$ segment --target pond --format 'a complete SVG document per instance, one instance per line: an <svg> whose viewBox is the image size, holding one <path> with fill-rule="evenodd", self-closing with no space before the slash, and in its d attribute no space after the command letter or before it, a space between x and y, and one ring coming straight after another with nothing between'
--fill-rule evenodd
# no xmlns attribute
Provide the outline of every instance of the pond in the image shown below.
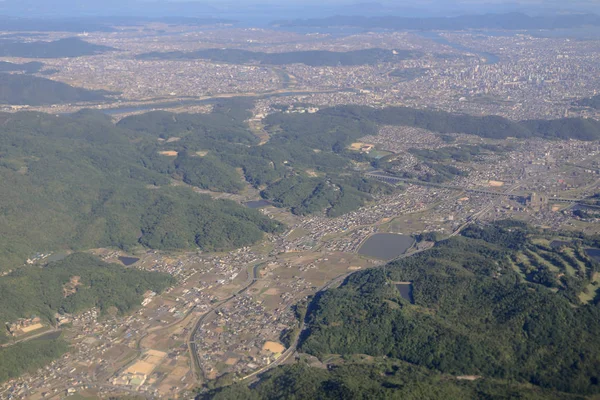
<svg viewBox="0 0 600 400"><path fill-rule="evenodd" d="M563 246L567 246L571 245L571 242L559 240L553 240L550 244L551 248L556 249L557 249Z"/></svg>
<svg viewBox="0 0 600 400"><path fill-rule="evenodd" d="M139 261L139 258L123 256L118 257L118 258L125 266L129 266Z"/></svg>
<svg viewBox="0 0 600 400"><path fill-rule="evenodd" d="M409 283L400 283L396 284L396 287L404 299L414 304L413 293L413 287L412 283L408 282Z"/></svg>
<svg viewBox="0 0 600 400"><path fill-rule="evenodd" d="M585 253L590 257L596 261L600 262L600 249L590 248L586 249L585 248Z"/></svg>
<svg viewBox="0 0 600 400"><path fill-rule="evenodd" d="M271 205L271 203L269 201L265 200L257 200L255 201L250 201L243 203L246 207L253 209L257 209L266 207Z"/></svg>
<svg viewBox="0 0 600 400"><path fill-rule="evenodd" d="M358 253L367 257L380 259L383 260L390 260L396 258L404 253L413 246L415 242L414 238L405 235L388 233L377 233L368 238L361 246L358 251Z"/></svg>

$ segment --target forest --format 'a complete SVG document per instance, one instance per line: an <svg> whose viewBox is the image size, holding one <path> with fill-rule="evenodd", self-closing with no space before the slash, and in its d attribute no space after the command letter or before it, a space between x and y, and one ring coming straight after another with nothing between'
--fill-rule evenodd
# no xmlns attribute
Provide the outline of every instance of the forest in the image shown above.
<svg viewBox="0 0 600 400"><path fill-rule="evenodd" d="M468 227L460 237L439 241L434 248L411 257L388 264L385 269L373 269L351 274L340 288L328 290L316 296L310 305L306 319L309 327L301 343L301 351L320 357L330 354L363 354L400 360L444 374L481 376L487 378L526 383L557 392L585 395L600 393L600 334L600 301L595 280L600 266L581 251L582 241L574 241L558 250L537 240L536 232L519 223L502 222L496 225ZM393 283L401 281L412 281L414 305L403 299Z"/></svg>
<svg viewBox="0 0 600 400"><path fill-rule="evenodd" d="M600 122L592 119L578 118L564 118L552 120L527 120L515 122L499 116L485 116L481 117L433 110L422 110L403 107L388 107L379 109L363 106L339 106L320 110L318 113L309 115L308 118L326 119L334 119L345 118L382 125L408 126L426 129L440 134L453 133L462 133L475 135L486 138L503 139L510 137L524 138L531 137L540 137L548 139L559 139L598 140L600 136Z"/></svg>
<svg viewBox="0 0 600 400"><path fill-rule="evenodd" d="M42 105L74 103L83 102L103 102L111 99L105 96L113 94L105 91L95 91L74 87L64 83L36 76L21 74L0 73L0 104L23 105L37 106ZM23 69L38 68L32 63L20 65L14 64L14 67L4 65L0 67L7 68L16 68Z"/></svg>
<svg viewBox="0 0 600 400"><path fill-rule="evenodd" d="M305 319L308 328L301 334L300 351L327 361L326 369L306 355L295 364L277 368L266 373L253 385L231 383L230 377L225 376L201 390L198 399L340 398L349 399L427 398L432 399L469 398L576 399L600 392L600 294L596 280L600 265L581 250L597 239L579 234L556 233L566 238L559 247L550 245L553 236L516 221L500 221L491 225L473 225L464 230L460 237L442 239L431 249L379 268L357 272L349 276L340 287L320 292L309 302ZM402 298L395 284L400 281L413 283L414 304ZM581 296L590 285L595 292L590 296ZM458 376L470 376L469 380L458 380Z"/></svg>
<svg viewBox="0 0 600 400"><path fill-rule="evenodd" d="M280 223L231 201L213 200L210 196L195 194L190 188L170 185L178 180L211 187L211 182L195 182L196 173L203 177L202 170L183 156L179 159L160 155L159 151L165 148L156 136L115 126L108 116L97 112L83 111L69 116L60 116L28 112L0 115L2 129L0 139L0 269L7 270L22 263L37 252L62 249L84 249L108 246L129 249L136 246L145 246L160 249L183 249L226 250L248 245L260 240L265 232L278 232L284 228ZM218 177L211 178L220 185L231 184L230 190L238 189L242 178L228 172L232 182L218 182ZM219 132L216 127L206 134L217 138L213 143L221 136L236 135L225 128ZM205 133L199 129L189 134L191 142ZM244 131L239 140L255 140L250 133ZM206 169L213 171L213 162L206 162Z"/></svg>
<svg viewBox="0 0 600 400"><path fill-rule="evenodd" d="M172 52L154 52L142 54L137 58L146 59L179 60L200 59L237 64L254 63L272 65L303 64L314 67L325 66L344 66L373 65L384 62L395 62L407 59L413 59L422 56L419 52L403 50L388 50L377 48L350 51L346 52L322 51L317 50L311 51L300 51L276 53L269 53L236 49L220 49L216 48L187 52L176 51Z"/></svg>
<svg viewBox="0 0 600 400"><path fill-rule="evenodd" d="M600 109L600 95L597 95L592 97L580 100L574 103L575 105L585 107L590 107L596 109Z"/></svg>
<svg viewBox="0 0 600 400"><path fill-rule="evenodd" d="M59 313L75 313L95 307L104 313L112 309L123 315L141 304L143 293L149 290L159 293L174 283L174 278L167 274L145 271L132 268L125 268L121 265L105 263L96 257L85 253L74 253L63 260L50 263L42 268L35 266L23 267L9 274L0 277L0 321L9 322L22 318L40 317L46 325L55 323L54 314ZM65 296L64 289L74 276L79 278L73 293ZM0 332L0 343L8 340L3 328Z"/></svg>
<svg viewBox="0 0 600 400"><path fill-rule="evenodd" d="M236 383L227 374L199 391L198 399L262 399L283 398L306 399L387 399L394 398L423 399L471 398L492 399L516 398L525 399L577 399L600 393L600 292L597 280L600 264L586 255L583 247L598 243L597 238L568 232L546 233L520 222L507 220L488 225L471 225L460 236L448 239L426 235L422 239L439 239L433 248L385 266L353 273L339 287L318 293L309 302L305 319L307 329L301 333L300 348L301 358L297 363L272 369L251 385ZM412 282L414 304L401 296L395 282ZM558 247L554 240L556 236L563 238Z"/></svg>
<svg viewBox="0 0 600 400"><path fill-rule="evenodd" d="M68 351L68 344L61 337L54 339L36 339L10 346L6 348L0 348L0 383L10 379L18 377L24 373L31 372L43 367L61 356Z"/></svg>
<svg viewBox="0 0 600 400"><path fill-rule="evenodd" d="M229 400L246 399L251 400L274 399L292 399L297 400L320 399L324 400L377 399L501 399L516 398L524 400L574 400L580 397L498 379L458 380L455 376L440 373L407 363L382 357L374 358L359 356L346 357L343 363L327 369L308 365L302 362L277 368L266 373L259 382L249 387L242 382L228 386L218 387L224 379L216 382L217 387L203 392L196 397L197 400Z"/></svg>

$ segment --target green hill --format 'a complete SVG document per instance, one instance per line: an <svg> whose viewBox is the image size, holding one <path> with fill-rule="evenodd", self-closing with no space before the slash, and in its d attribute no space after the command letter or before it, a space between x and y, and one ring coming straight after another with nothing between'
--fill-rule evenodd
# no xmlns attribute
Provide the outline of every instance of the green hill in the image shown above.
<svg viewBox="0 0 600 400"><path fill-rule="evenodd" d="M42 105L87 102L103 102L110 100L105 96L110 93L103 91L94 91L81 88L77 88L64 83L44 78L28 75L18 74L0 73L0 104L23 105L37 106Z"/></svg>
<svg viewBox="0 0 600 400"><path fill-rule="evenodd" d="M226 250L251 244L262 238L264 232L274 232L281 229L281 224L231 201L213 200L207 195L199 195L187 188L170 186L171 179L179 177L173 158L157 154L163 148L157 139L115 126L108 117L100 113L85 111L69 116L60 116L37 113L0 114L0 268L5 269L22 264L26 258L40 251L63 249L83 249L106 246L116 246L124 249L142 245L160 249L181 249Z"/></svg>
<svg viewBox="0 0 600 400"><path fill-rule="evenodd" d="M364 398L373 399L403 398L454 399L470 398L577 399L600 393L600 291L582 298L600 265L585 255L582 246L597 245L599 239L576 234L559 249L539 244L547 236L520 223L502 220L494 225L468 227L461 236L438 242L434 248L376 269L365 270L350 275L340 287L318 293L309 304L305 321L307 328L301 336L300 351L329 361L326 369L298 364L279 368L268 373L249 388L242 383L205 392L200 398L230 399L237 398L260 399ZM403 298L397 286L398 282L412 282L412 301ZM472 376L474 380L457 380L461 376ZM216 385L228 384L226 375Z"/></svg>

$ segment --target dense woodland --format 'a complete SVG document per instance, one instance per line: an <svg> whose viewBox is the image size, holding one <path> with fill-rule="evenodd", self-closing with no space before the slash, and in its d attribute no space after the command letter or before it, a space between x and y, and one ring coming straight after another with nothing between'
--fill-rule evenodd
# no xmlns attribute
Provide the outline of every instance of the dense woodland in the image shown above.
<svg viewBox="0 0 600 400"><path fill-rule="evenodd" d="M597 95L592 97L580 100L574 103L578 106L589 107L596 109L600 109L600 95Z"/></svg>
<svg viewBox="0 0 600 400"><path fill-rule="evenodd" d="M159 293L174 283L174 278L167 274L145 271L106 263L91 255L77 252L60 261L50 263L42 267L36 266L23 267L9 274L0 277L0 322L10 322L23 318L40 317L45 325L55 325L55 313L75 313L95 307L102 313L108 312L122 314L140 306L143 293L149 290ZM36 370L62 355L68 350L67 344L61 337L51 338L44 337L0 348L0 382L16 377L25 372ZM3 327L0 331L0 344L10 341Z"/></svg>
<svg viewBox="0 0 600 400"><path fill-rule="evenodd" d="M24 373L31 372L43 367L52 361L58 358L68 350L68 345L61 337L54 339L36 339L10 346L6 348L0 348L0 383L13 378L17 378Z"/></svg>
<svg viewBox="0 0 600 400"><path fill-rule="evenodd" d="M109 100L106 96L111 93L104 91L95 91L74 87L64 83L36 76L20 74L0 73L0 104L23 105L29 105L33 106L85 102L103 102ZM2 66L5 68L18 68L22 69L35 68L34 63L29 63L20 65L16 64L12 66Z"/></svg>
<svg viewBox="0 0 600 400"><path fill-rule="evenodd" d="M341 365L335 366L328 369L309 366L301 362L293 365L289 365L267 372L261 380L250 388L243 384L236 384L208 391L198 396L197 400L229 400L246 399L251 400L274 399L313 400L396 399L422 400L447 399L497 399L516 398L524 400L541 400L576 399L580 397L506 381L491 379L473 381L457 380L455 376L440 373L396 360L380 358L357 357L351 357Z"/></svg>
<svg viewBox="0 0 600 400"><path fill-rule="evenodd" d="M105 263L94 256L83 253L75 253L60 261L50 263L44 267L34 266L23 267L7 275L0 277L0 319L2 323L15 321L19 318L41 317L46 324L55 324L54 314L59 313L74 313L95 307L104 313L113 309L117 312L123 314L140 305L143 293L150 290L160 293L175 281L169 274L145 271L132 268L125 268L121 265ZM0 342L8 341L4 329L0 329ZM72 277L78 277L77 284L71 285Z"/></svg>
<svg viewBox="0 0 600 400"><path fill-rule="evenodd" d="M277 53L270 53L250 51L238 49L219 49L215 48L188 52L177 51L173 52L153 52L140 55L139 59L158 59L173 60L204 59L216 62L223 62L235 64L242 64L253 63L273 65L302 64L315 67L322 66L343 66L372 65L384 62L395 62L407 59L418 58L421 54L415 51L399 50L390 50L375 48L344 52L322 51L318 50L310 51L301 51Z"/></svg>
<svg viewBox="0 0 600 400"><path fill-rule="evenodd" d="M282 229L281 224L231 201L213 200L207 195L198 195L188 188L171 186L171 182L181 180L209 188L238 190L242 178L228 171L231 182L214 177L213 181L222 187L196 181L195 175L207 179L200 168L214 172L214 166L211 162L198 166L187 161L184 155L179 159L158 154L165 147L156 136L147 132L141 133L114 125L108 117L98 112L83 111L70 116L58 116L31 112L0 115L2 129L0 139L0 268L7 269L20 264L37 252L66 248L83 249L113 245L125 249L142 245L159 249L179 249L226 250L251 244L262 238L264 232L276 232ZM200 128L189 133L187 141L204 140L205 135L216 135L212 145L218 146L220 134L216 127L208 133ZM243 132L243 140L255 140L249 132ZM232 133L223 128L223 136Z"/></svg>
<svg viewBox="0 0 600 400"><path fill-rule="evenodd" d="M444 373L459 375L465 374L526 382L553 390L578 394L599 393L600 349L600 299L593 284L590 299L583 302L580 293L589 286L600 267L574 244L560 251L541 245L536 245L526 227L516 226L471 227L460 237L439 242L432 250L390 264L384 269L369 270L351 275L340 289L330 290L317 297L309 308L308 321L310 329L301 346L302 350L320 357L330 353L343 354L365 354L395 358ZM391 282L408 281L413 283L414 305L407 303Z"/></svg>
<svg viewBox="0 0 600 400"><path fill-rule="evenodd" d="M468 227L461 236L438 242L434 248L376 269L365 270L350 275L341 287L318 293L309 305L305 321L308 327L301 337L300 350L326 360L333 354L341 356L343 361L332 361L327 370L300 364L274 369L249 388L242 384L208 390L199 398L299 399L326 398L356 399L413 398L417 399L474 398L573 399L600 392L600 295L597 278L600 264L585 255L584 246L598 243L598 238L566 233L560 247L550 245L552 238L519 222L501 221L493 225ZM394 282L412 281L414 304L402 298ZM480 378L472 382L457 381L455 376L472 375ZM216 386L227 384L225 376Z"/></svg>

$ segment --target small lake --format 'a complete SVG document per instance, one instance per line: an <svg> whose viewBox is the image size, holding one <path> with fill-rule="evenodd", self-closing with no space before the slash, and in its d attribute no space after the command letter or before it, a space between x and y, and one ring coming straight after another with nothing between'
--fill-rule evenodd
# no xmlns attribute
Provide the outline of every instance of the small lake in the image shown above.
<svg viewBox="0 0 600 400"><path fill-rule="evenodd" d="M411 302L411 304L414 304L413 293L413 287L412 283L398 283L400 284L396 284L396 287L404 299Z"/></svg>
<svg viewBox="0 0 600 400"><path fill-rule="evenodd" d="M258 209L266 207L272 205L269 201L265 200L258 200L254 201L250 201L243 203L245 206L251 209Z"/></svg>
<svg viewBox="0 0 600 400"><path fill-rule="evenodd" d="M380 259L383 260L391 260L403 254L412 247L415 242L414 237L399 234L385 233L377 233L368 238L362 245L358 251L359 254L367 257Z"/></svg>
<svg viewBox="0 0 600 400"><path fill-rule="evenodd" d="M567 246L571 245L571 242L558 240L554 240L550 243L550 247L554 249L557 249L563 246Z"/></svg>
<svg viewBox="0 0 600 400"><path fill-rule="evenodd" d="M585 252L588 256L596 261L600 262L600 249L590 248L586 249L585 248Z"/></svg>
<svg viewBox="0 0 600 400"><path fill-rule="evenodd" d="M118 258L125 266L129 266L139 261L139 258L123 256L118 257Z"/></svg>

